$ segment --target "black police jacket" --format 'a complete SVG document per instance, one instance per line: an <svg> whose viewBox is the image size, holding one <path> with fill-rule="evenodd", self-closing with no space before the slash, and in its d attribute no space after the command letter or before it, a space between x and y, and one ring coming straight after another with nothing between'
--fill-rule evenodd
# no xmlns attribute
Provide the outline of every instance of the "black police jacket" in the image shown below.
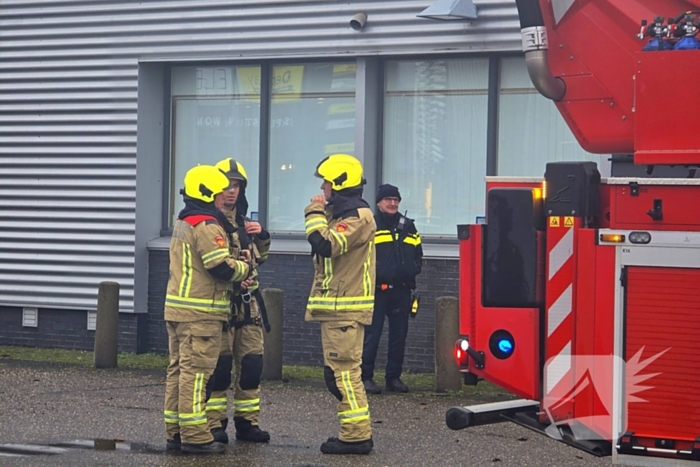
<svg viewBox="0 0 700 467"><path fill-rule="evenodd" d="M377 288L381 288L383 284L395 286L404 286L412 289L416 288L416 276L421 272L423 251L422 250L421 239L417 231L413 220L398 213L393 216L389 216L379 211L375 216L375 221L377 228L375 235L376 253L376 280Z"/></svg>

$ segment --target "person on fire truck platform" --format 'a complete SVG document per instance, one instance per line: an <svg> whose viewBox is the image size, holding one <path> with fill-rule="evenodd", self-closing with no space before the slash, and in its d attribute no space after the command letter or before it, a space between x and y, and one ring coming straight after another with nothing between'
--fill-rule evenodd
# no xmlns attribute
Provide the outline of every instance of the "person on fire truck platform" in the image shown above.
<svg viewBox="0 0 700 467"><path fill-rule="evenodd" d="M364 326L370 324L374 297L375 273L374 219L368 204L362 197L364 181L361 163L350 155L336 154L323 159L318 165L314 176L324 179L321 188L324 194L314 196L304 212L306 237L311 246L315 272L305 317L305 321L320 321L324 363L324 376L328 389L339 401L337 410L340 426L339 437L330 437L321 446L321 452L328 454L368 454L373 448L370 416L368 402L360 376L360 368L364 331Z"/></svg>
<svg viewBox="0 0 700 467"><path fill-rule="evenodd" d="M385 381L387 391L406 393L410 390L400 379L404 358L405 346L412 303L417 299L411 295L416 287L416 276L421 272L423 255L420 237L412 220L398 213L401 197L398 187L385 183L379 187L376 199L378 211L375 217L377 228L375 239L377 254L376 288L374 310L372 322L365 332L362 368L362 380L367 393L380 394L382 389L373 381L375 361L386 315L389 323L388 348Z"/></svg>
<svg viewBox="0 0 700 467"><path fill-rule="evenodd" d="M243 165L230 157L217 163L216 167L226 175L230 183L225 192L221 209L235 229L232 233L231 252L233 257L243 257L252 260L253 271L245 281L234 283L232 290L232 319L228 332L224 337L217 366L207 413L212 434L215 440L224 443L229 441L226 431L228 425L227 410L228 405L227 392L231 384L232 365L235 360L233 404L236 439L254 442L266 442L270 440L269 433L260 429L258 425L260 410L260 381L263 364L263 325L269 333L269 325L263 299L259 289L257 266L266 261L271 243L270 234L258 223L247 218L248 203L246 197L247 175Z"/></svg>
<svg viewBox="0 0 700 467"><path fill-rule="evenodd" d="M221 200L229 182L226 176L216 167L203 165L192 168L186 173L182 190L185 206L180 212L174 226L170 248L170 271L165 300L164 318L169 339L169 365L167 370L164 409L165 424L168 450L180 450L187 453L219 453L225 451L225 445L215 442L208 426L207 405L208 382L216 366L223 331L228 322L230 310L229 290L232 282L244 282L253 270L250 263L230 257L228 236L234 229L220 210L215 207L215 199Z"/></svg>

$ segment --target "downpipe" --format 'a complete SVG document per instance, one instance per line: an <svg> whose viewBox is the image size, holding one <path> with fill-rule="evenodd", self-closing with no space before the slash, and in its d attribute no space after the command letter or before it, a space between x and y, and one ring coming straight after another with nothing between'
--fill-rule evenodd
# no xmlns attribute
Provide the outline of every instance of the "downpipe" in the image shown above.
<svg viewBox="0 0 700 467"><path fill-rule="evenodd" d="M562 79L554 76L551 71L548 62L547 53L548 47L547 32L538 0L516 0L521 28L523 50L525 54L526 65L531 81L540 94L551 100L560 101L566 95L566 84Z"/></svg>

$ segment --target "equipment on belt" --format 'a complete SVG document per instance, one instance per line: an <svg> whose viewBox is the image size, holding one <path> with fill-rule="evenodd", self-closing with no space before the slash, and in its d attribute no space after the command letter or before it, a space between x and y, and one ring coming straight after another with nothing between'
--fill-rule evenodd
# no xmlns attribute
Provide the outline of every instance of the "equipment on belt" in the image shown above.
<svg viewBox="0 0 700 467"><path fill-rule="evenodd" d="M233 296L232 303L237 309L244 308L244 319L240 321L236 321L230 324L237 329L249 324L262 325L268 333L272 330L269 322L266 307L262 295L258 289ZM262 320L258 317L254 318L251 317L251 297L255 297L259 307Z"/></svg>
<svg viewBox="0 0 700 467"><path fill-rule="evenodd" d="M411 299L411 310L410 317L415 318L417 314L419 306L420 300L420 295L415 292L412 292Z"/></svg>

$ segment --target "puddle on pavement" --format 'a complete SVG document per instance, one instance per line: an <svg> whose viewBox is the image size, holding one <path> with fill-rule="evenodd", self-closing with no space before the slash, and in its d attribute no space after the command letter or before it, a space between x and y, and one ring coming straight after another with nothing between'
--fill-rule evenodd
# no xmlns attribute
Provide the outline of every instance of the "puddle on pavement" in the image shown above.
<svg viewBox="0 0 700 467"><path fill-rule="evenodd" d="M116 451L162 453L163 451L147 445L139 443L128 443L123 440L117 439L96 439L92 440L74 440L65 442L42 444L22 444L18 443L0 444L0 457L10 457L34 455L46 455L50 456L64 454L74 450Z"/></svg>

